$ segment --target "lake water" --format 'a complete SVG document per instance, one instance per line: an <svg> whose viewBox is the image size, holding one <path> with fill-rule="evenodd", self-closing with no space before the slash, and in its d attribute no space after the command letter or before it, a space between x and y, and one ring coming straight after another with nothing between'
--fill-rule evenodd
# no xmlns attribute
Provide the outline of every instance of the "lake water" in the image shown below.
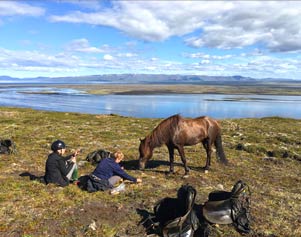
<svg viewBox="0 0 301 237"><path fill-rule="evenodd" d="M0 106L18 107L31 108L39 110L43 110L69 112L76 112L94 114L117 114L125 116L144 118L164 118L177 113L187 117L195 117L203 115L207 115L218 119L229 118L253 118L273 116L287 117L301 119L301 96L285 96L263 95L232 95L210 94L174 94L152 95L91 95L79 90L38 87L9 87L7 88L0 88ZM43 93L47 90L47 94Z"/></svg>

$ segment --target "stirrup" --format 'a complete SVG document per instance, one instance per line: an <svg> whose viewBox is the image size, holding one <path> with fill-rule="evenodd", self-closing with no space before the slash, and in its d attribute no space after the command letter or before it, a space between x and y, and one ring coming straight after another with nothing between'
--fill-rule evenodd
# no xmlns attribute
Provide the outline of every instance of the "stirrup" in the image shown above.
<svg viewBox="0 0 301 237"><path fill-rule="evenodd" d="M160 224L158 221L155 221L156 217L152 215L149 215L148 217L143 220L139 222L139 224L144 226L146 228L146 232L150 231L151 230L155 231L156 230L159 228Z"/></svg>

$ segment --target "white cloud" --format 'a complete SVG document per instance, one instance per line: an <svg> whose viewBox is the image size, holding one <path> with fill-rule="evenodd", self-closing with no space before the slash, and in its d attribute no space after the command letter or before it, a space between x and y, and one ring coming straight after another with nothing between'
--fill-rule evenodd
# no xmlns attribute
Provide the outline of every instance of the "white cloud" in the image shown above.
<svg viewBox="0 0 301 237"><path fill-rule="evenodd" d="M118 56L119 57L123 57L128 58L137 57L138 55L134 53L118 53L117 57Z"/></svg>
<svg viewBox="0 0 301 237"><path fill-rule="evenodd" d="M166 61L159 58L145 57L142 58L138 55L134 57L119 57L125 53L106 54L101 58L97 55L90 56L85 54L73 54L74 51L64 51L60 53L52 54L39 51L19 51L0 48L0 74L6 71L10 70L23 76L28 72L32 72L32 75L47 75L47 73L60 75L74 72L81 73L85 75L93 74L101 74L106 72L139 73L154 73L175 74L173 73L186 74L209 75L223 76L240 75L260 78L267 77L290 78L300 79L301 69L300 57L296 53L294 60L284 55L278 58L274 54L254 53L256 50L245 54L219 55L198 53L185 56L193 58L195 62L184 63L179 61ZM231 57L231 61L225 60L227 57Z"/></svg>
<svg viewBox="0 0 301 237"><path fill-rule="evenodd" d="M210 60L208 59L220 60L229 59L233 57L234 56L229 54L225 55L213 55L201 53L193 53L191 54L184 54L185 57L194 58L199 59L197 58L205 59Z"/></svg>
<svg viewBox="0 0 301 237"><path fill-rule="evenodd" d="M174 1L173 2L167 1L113 1L113 8L91 13L79 12L79 11L60 16L51 16L50 21L58 22L85 23L95 25L104 25L114 27L123 31L132 36L149 41L161 41L175 35L181 36L185 34L190 33L204 25L202 14L203 15L213 14L217 12L216 8L218 4L213 3L213 7L209 9L206 4L201 4L198 2ZM224 3L223 7L227 9L228 3Z"/></svg>
<svg viewBox="0 0 301 237"><path fill-rule="evenodd" d="M74 40L71 42L66 46L66 50L71 51L77 52L90 53L103 53L104 51L103 49L95 47L90 46L89 41L87 39L83 38L82 39L78 39Z"/></svg>
<svg viewBox="0 0 301 237"><path fill-rule="evenodd" d="M107 61L111 61L114 60L114 57L108 54L105 54L103 57L103 59Z"/></svg>
<svg viewBox="0 0 301 237"><path fill-rule="evenodd" d="M156 71L157 69L157 67L153 66L147 66L146 65L145 70L150 71Z"/></svg>
<svg viewBox="0 0 301 237"><path fill-rule="evenodd" d="M55 55L49 55L36 51L14 51L0 48L0 55L1 53L0 62L0 68L6 69L10 68L14 70L29 70L33 71L34 69L38 71L42 69L48 70L52 69L53 70L76 68L79 63L78 58L71 57L68 55L61 54Z"/></svg>
<svg viewBox="0 0 301 237"><path fill-rule="evenodd" d="M19 15L36 16L40 16L45 14L45 10L44 9L40 7L36 7L32 6L29 4L22 3L17 1L0 1L0 16L10 16Z"/></svg>
<svg viewBox="0 0 301 237"><path fill-rule="evenodd" d="M213 18L211 23L203 27L203 32L198 36L191 37L186 40L187 44L196 47L213 47L226 49L235 48L259 44L264 45L272 51L278 51L282 52L289 51L297 51L301 49L301 26L299 22L301 22L301 2L254 2L246 1L244 2L234 2L233 9L229 12L224 12L217 18ZM266 11L261 10L266 8Z"/></svg>
<svg viewBox="0 0 301 237"><path fill-rule="evenodd" d="M205 59L201 61L201 64L209 64L210 62L210 60L205 60Z"/></svg>
<svg viewBox="0 0 301 237"><path fill-rule="evenodd" d="M129 1L112 1L113 7L93 12L72 12L65 15L57 15L49 17L52 21L57 22L85 23L95 25L103 25L113 27L122 31L133 37L149 41L162 41L174 36L183 36L187 35L186 43L191 46L196 47L213 47L225 49L235 48L259 44L265 45L272 51L296 51L301 49L301 2L297 1L234 1L232 2L226 1ZM197 31L201 32L196 35Z"/></svg>

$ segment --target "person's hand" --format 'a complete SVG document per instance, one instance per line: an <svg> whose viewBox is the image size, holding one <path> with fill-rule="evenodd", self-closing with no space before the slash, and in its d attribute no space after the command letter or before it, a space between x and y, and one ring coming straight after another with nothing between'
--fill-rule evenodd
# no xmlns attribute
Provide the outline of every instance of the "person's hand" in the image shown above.
<svg viewBox="0 0 301 237"><path fill-rule="evenodd" d="M142 179L138 178L137 178L136 182L138 183L142 183Z"/></svg>
<svg viewBox="0 0 301 237"><path fill-rule="evenodd" d="M75 157L80 153L80 149L78 149L73 153L73 157Z"/></svg>
<svg viewBox="0 0 301 237"><path fill-rule="evenodd" d="M76 156L72 156L70 159L71 162L76 163Z"/></svg>

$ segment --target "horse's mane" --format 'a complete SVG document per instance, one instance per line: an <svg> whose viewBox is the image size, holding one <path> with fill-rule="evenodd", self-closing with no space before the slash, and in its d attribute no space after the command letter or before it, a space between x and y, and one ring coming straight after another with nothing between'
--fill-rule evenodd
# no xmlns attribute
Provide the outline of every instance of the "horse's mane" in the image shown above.
<svg viewBox="0 0 301 237"><path fill-rule="evenodd" d="M182 117L178 114L176 114L162 121L151 133L148 137L150 140L150 145L153 147L157 147L168 142L168 140L170 140L174 134L175 130L176 129L180 119L182 119Z"/></svg>

